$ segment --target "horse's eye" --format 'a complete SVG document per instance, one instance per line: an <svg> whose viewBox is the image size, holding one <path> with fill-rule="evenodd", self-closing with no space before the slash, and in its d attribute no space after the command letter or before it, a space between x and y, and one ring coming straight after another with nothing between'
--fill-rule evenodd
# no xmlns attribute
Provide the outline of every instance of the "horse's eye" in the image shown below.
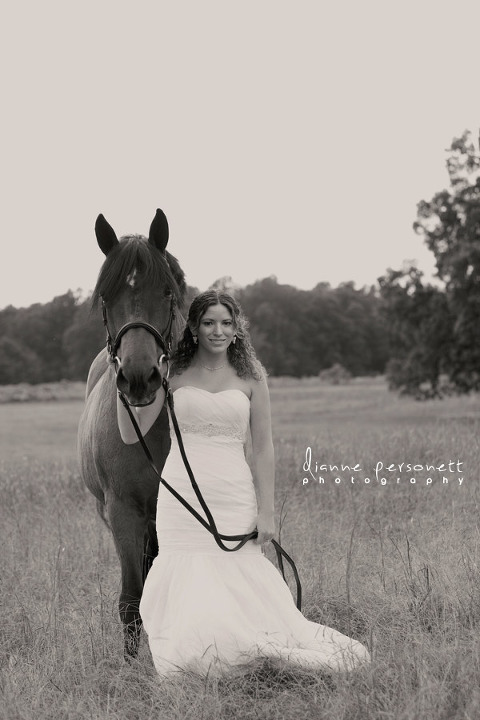
<svg viewBox="0 0 480 720"><path fill-rule="evenodd" d="M172 297L173 293L171 289L166 289L165 292L165 297L170 298Z"/></svg>

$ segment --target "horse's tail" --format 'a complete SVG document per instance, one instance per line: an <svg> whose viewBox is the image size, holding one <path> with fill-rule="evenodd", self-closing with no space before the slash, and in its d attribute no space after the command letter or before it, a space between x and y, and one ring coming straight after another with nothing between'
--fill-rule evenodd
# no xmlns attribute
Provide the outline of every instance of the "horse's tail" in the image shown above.
<svg viewBox="0 0 480 720"><path fill-rule="evenodd" d="M150 519L147 524L144 541L143 580L144 582L154 560L158 553L158 544L155 521Z"/></svg>

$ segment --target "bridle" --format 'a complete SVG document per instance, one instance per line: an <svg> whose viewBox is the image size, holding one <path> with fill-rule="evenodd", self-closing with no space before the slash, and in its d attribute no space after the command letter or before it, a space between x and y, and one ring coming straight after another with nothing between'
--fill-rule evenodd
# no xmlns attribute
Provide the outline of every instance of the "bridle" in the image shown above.
<svg viewBox="0 0 480 720"><path fill-rule="evenodd" d="M162 353L158 359L158 364L169 361L172 347L173 325L176 315L175 311L176 307L176 302L175 295L172 293L170 304L169 317L164 331L160 332L151 324L140 320L128 322L122 326L113 338L108 321L107 308L104 298L102 298L102 309L103 321L106 332L106 349L117 374L121 366L121 360L117 354L121 340L128 331L135 328L143 328L153 336L161 349ZM122 401L129 402L120 390ZM139 404L133 406L145 406L152 403L154 399L149 403Z"/></svg>
<svg viewBox="0 0 480 720"><path fill-rule="evenodd" d="M160 347L166 360L170 356L172 344L173 324L175 317L175 308L176 306L175 295L172 294L170 304L169 316L165 330L160 333L152 324L142 321L133 321L125 323L113 338L109 327L106 303L102 297L102 309L103 321L106 331L106 338L107 350L111 359L115 365L121 365L121 362L117 355L118 349L122 338L130 329L137 328L143 328L153 336Z"/></svg>

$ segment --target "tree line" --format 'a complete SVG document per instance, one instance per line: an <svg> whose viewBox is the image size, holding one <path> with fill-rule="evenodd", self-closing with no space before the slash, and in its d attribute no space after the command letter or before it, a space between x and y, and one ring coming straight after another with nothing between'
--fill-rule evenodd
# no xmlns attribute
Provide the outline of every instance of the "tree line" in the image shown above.
<svg viewBox="0 0 480 720"><path fill-rule="evenodd" d="M334 289L325 283L318 284L313 290L304 291L289 285L279 284L275 277L268 277L244 288L235 288L234 292L249 320L252 340L259 357L271 375L312 376L336 364L342 365L351 375L379 374L383 372L388 359L385 325L381 312L381 300L374 288L355 289L354 283L345 283ZM80 300L71 290L49 302L18 309L10 306L0 311L0 384L49 382L62 379L85 380L92 360L105 344L105 332L100 311L92 312L90 299ZM197 290L189 286L185 311ZM218 287L226 286L223 278L213 284Z"/></svg>

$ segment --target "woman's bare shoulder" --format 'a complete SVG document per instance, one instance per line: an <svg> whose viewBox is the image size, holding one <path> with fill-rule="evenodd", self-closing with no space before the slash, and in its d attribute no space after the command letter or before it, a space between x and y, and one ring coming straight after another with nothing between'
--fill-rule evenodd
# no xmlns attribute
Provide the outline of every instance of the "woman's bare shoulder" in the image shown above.
<svg viewBox="0 0 480 720"><path fill-rule="evenodd" d="M257 379L253 377L249 378L248 383L250 391L250 395L251 399L255 398L261 401L269 398L269 391L266 373L262 373L262 376Z"/></svg>
<svg viewBox="0 0 480 720"><path fill-rule="evenodd" d="M174 391L178 388L183 385L188 384L188 369L180 372L173 371L170 375L168 380L170 388Z"/></svg>

